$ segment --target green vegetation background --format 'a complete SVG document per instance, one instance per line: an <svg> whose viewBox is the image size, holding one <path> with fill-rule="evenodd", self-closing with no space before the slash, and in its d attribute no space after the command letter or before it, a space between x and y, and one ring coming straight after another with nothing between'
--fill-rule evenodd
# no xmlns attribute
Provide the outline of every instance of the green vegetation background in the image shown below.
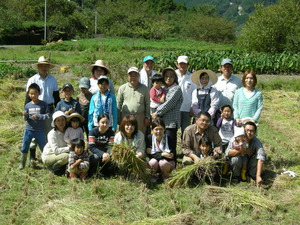
<svg viewBox="0 0 300 225"><path fill-rule="evenodd" d="M26 167L23 171L17 170L19 162L23 131L25 123L21 115L23 108L26 80L35 73L30 68L30 64L17 62L0 64L20 69L12 72L8 69L0 81L0 203L0 224L188 224L218 224L226 222L232 224L248 223L253 224L297 224L299 220L300 200L300 180L275 173L284 168L288 169L300 174L299 139L300 131L299 118L300 97L299 93L300 81L299 76L285 75L258 75L258 88L263 91L264 101L264 107L259 125L258 136L264 145L267 156L263 178L264 182L262 188L257 188L251 183L241 183L237 185L232 185L226 182L220 187L206 185L187 188L170 188L163 184L152 187L148 187L141 183L127 181L120 178L106 179L90 179L85 182L77 181L73 182L65 177L56 177L46 170L41 163L35 169ZM77 88L79 78L83 76L90 76L87 66L93 63L95 59L104 59L111 71L113 80L119 85L125 82L127 68L132 65L139 65L144 55L154 55L158 58L164 59L176 53L172 51L187 51L196 46L198 51L205 50L233 49L230 45L214 45L184 41L150 41L138 39L107 38L105 39L87 40L83 42L68 42L63 45L55 44L50 47L27 46L8 48L0 48L1 58L7 60L37 60L40 55L51 56L51 60L58 66L50 72L58 79L60 88L65 82L70 82ZM69 71L65 72L60 71L60 66L69 66ZM174 66L170 60L169 66ZM163 65L158 64L158 69Z"/></svg>

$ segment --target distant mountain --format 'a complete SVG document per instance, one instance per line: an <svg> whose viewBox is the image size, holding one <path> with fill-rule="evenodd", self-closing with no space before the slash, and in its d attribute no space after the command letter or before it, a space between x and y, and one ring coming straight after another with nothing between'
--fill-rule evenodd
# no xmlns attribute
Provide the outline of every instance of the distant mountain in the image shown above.
<svg viewBox="0 0 300 225"><path fill-rule="evenodd" d="M225 17L230 21L234 21L235 22L239 25L243 24L247 19L250 14L255 10L255 4L262 4L265 6L273 4L279 1L280 0L173 0L177 3L184 3L187 8L198 8L200 4L201 5L204 4L209 5L215 7L216 13Z"/></svg>

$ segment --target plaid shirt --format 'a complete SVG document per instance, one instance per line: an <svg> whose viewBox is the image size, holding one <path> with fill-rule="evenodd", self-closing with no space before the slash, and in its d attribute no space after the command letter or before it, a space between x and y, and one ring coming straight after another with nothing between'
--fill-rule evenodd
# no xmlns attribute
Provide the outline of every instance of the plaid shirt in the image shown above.
<svg viewBox="0 0 300 225"><path fill-rule="evenodd" d="M170 88L165 88L167 94L166 97L166 101L163 103L158 107L156 113L157 111L158 116L162 117L166 126L166 128L179 128L180 126L180 108L183 100L181 88L177 84L173 84Z"/></svg>
<svg viewBox="0 0 300 225"><path fill-rule="evenodd" d="M77 155L74 151L70 151L69 156L68 167L71 168L69 167L77 161L75 160L81 159L84 161L82 162L78 165L79 170L80 169L88 169L89 167L89 156L87 151L85 149L84 151L81 155Z"/></svg>

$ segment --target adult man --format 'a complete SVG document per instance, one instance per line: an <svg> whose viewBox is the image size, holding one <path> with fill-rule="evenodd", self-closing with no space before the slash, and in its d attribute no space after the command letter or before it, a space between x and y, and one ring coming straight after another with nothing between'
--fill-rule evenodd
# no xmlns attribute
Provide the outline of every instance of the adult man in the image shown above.
<svg viewBox="0 0 300 225"><path fill-rule="evenodd" d="M141 83L148 87L148 90L150 90L151 86L151 79L152 77L155 73L153 69L155 65L155 61L153 57L151 56L145 56L143 60L143 69L141 69L140 74L140 83Z"/></svg>
<svg viewBox="0 0 300 225"><path fill-rule="evenodd" d="M263 164L265 160L265 152L263 148L262 144L255 136L257 129L257 127L255 123L251 121L247 121L244 126L245 132L245 139L248 146L246 149L242 147L241 150L236 150L232 148L232 144L234 141L234 137L231 141L226 151L226 154L229 158L229 162L233 169L233 180L237 182L240 180L240 176L242 168L243 161L242 156L246 154L250 157L247 167L247 172L251 178L256 180L257 186L260 186L262 182L261 173L262 175Z"/></svg>
<svg viewBox="0 0 300 225"><path fill-rule="evenodd" d="M51 125L53 112L56 105L60 100L59 93L59 91L56 79L51 75L47 72L51 69L55 67L55 65L51 64L48 58L42 56L38 58L38 63L32 65L32 69L38 70L38 73L33 76L28 80L26 88L26 92L28 92L28 88L32 83L36 83L40 88L41 94L40 92L39 98L40 100L45 101L48 105L49 110L51 114L52 115L48 118L50 119L45 120L45 133L48 134L48 132L52 129ZM30 147L30 164L34 163L35 157L35 151L36 145L32 142L31 146ZM25 104L31 101L27 93L26 95Z"/></svg>
<svg viewBox="0 0 300 225"><path fill-rule="evenodd" d="M218 79L217 84L216 82L215 87L220 93L220 99L219 108L224 105L228 105L232 106L233 99L235 91L241 87L242 87L242 84L241 79L233 75L233 65L231 59L227 58L226 58L222 60L220 70L221 68L222 74Z"/></svg>
<svg viewBox="0 0 300 225"><path fill-rule="evenodd" d="M211 119L211 115L207 112L200 112L197 116L196 123L191 125L186 128L183 135L182 146L182 151L184 155L183 160L183 164L186 165L199 162L200 161L200 157L201 151L200 153L199 143L202 138L205 138L214 145L213 154L215 156L222 154L222 141L218 133L218 129L210 125Z"/></svg>
<svg viewBox="0 0 300 225"><path fill-rule="evenodd" d="M118 117L120 122L124 116L128 114L134 114L138 122L138 129L144 133L146 132L146 127L150 125L150 100L149 91L147 87L139 82L140 75L138 69L135 67L131 67L128 71L128 83L124 84L119 88L117 97Z"/></svg>
<svg viewBox="0 0 300 225"><path fill-rule="evenodd" d="M192 99L192 91L198 87L190 81L191 74L188 70L188 60L189 60L187 56L179 56L177 60L177 68L179 68L175 71L178 78L178 83L181 88L183 96L183 101L180 109L181 117L181 134L183 135L184 131L191 123L192 109L191 111Z"/></svg>

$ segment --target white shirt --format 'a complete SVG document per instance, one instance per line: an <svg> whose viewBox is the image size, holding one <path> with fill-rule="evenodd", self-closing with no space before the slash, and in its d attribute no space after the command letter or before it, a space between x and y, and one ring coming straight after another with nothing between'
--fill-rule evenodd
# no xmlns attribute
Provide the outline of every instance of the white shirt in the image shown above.
<svg viewBox="0 0 300 225"><path fill-rule="evenodd" d="M190 80L192 74L188 71L182 76L180 73L179 69L178 69L174 72L176 72L178 79L179 85L181 88L183 97L183 101L181 106L180 111L185 112L190 112L191 107L192 103L192 95L193 91L198 87Z"/></svg>
<svg viewBox="0 0 300 225"><path fill-rule="evenodd" d="M148 76L146 71L143 67L143 69L141 69L140 74L140 83L141 83L148 87L149 91L152 85L150 84L152 84L151 80ZM152 69L151 73L151 77L156 74Z"/></svg>
<svg viewBox="0 0 300 225"><path fill-rule="evenodd" d="M40 87L40 91L39 100L45 101L47 104L51 104L55 102L53 96L53 92L58 91L59 91L56 79L51 75L49 74L48 73L45 79L41 77L39 73L33 76L28 80L26 88L26 92L28 91L28 87L33 83L35 83Z"/></svg>
<svg viewBox="0 0 300 225"><path fill-rule="evenodd" d="M232 74L229 80L225 79L224 75L222 73L222 75L218 77L218 81L217 82L214 86L220 93L220 97L219 108L224 105L228 105L232 106L234 94L237 89L238 89L243 86L242 85L241 79L237 77Z"/></svg>

